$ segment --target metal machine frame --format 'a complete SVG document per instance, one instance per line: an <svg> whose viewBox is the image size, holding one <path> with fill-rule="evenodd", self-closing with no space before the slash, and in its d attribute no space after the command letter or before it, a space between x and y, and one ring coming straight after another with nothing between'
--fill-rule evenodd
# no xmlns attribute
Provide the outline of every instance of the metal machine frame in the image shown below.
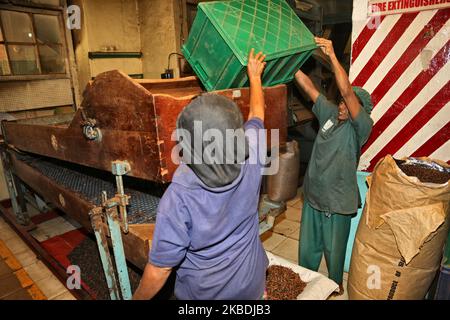
<svg viewBox="0 0 450 320"><path fill-rule="evenodd" d="M2 123L4 139L2 156L14 213L21 224L27 225L26 201L20 185L24 183L48 202L77 220L82 226L95 235L111 299L132 299L126 261L130 262L141 269L145 267L153 235L154 224L128 224L127 205L133 200L125 191L122 177L126 175L152 183L169 183L177 166L171 160L171 152L176 142L171 140L172 132L176 126L176 118L183 108L195 97L203 92L196 78L168 80L135 80L118 71L111 71L99 75L86 87L82 107L72 117L62 116ZM102 192L100 205L92 202L46 176L21 158L21 154L42 156L110 172L115 176L116 194L109 199L106 192ZM287 137L287 94L286 85L264 88L267 108L271 108L271 117L266 118L265 125L269 129L279 129L280 144L285 144ZM261 234L273 226L274 217L285 210L285 203L273 203L264 198L260 207ZM249 111L249 88L215 92L235 101L246 118ZM109 250L110 246L113 250L114 259Z"/></svg>

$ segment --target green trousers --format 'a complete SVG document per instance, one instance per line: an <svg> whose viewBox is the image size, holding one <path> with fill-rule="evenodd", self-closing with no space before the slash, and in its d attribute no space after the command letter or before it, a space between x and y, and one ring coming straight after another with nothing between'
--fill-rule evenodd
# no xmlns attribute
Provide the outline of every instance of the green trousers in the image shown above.
<svg viewBox="0 0 450 320"><path fill-rule="evenodd" d="M323 212L315 209L309 205L306 200L303 207L300 232L299 259L299 265L306 268L314 271L318 270L324 253L329 277L338 284L342 284L347 243L349 235L352 215L332 214L327 215Z"/></svg>

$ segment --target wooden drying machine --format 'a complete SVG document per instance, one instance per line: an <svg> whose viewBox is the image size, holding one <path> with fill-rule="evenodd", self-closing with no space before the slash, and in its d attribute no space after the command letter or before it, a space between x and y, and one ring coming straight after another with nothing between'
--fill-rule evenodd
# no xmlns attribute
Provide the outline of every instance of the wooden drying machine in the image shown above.
<svg viewBox="0 0 450 320"><path fill-rule="evenodd" d="M22 224L28 223L24 196L18 184L23 183L44 199L77 220L87 230L96 234L104 266L110 264L110 256L103 257L100 243L103 243L103 256L108 251L104 244L112 244L118 239L123 245L123 257L141 269L145 266L150 248L159 198L172 178L177 166L171 160L171 153L176 142L171 139L179 112L193 99L204 91L195 77L169 80L134 80L117 70L99 74L85 89L81 108L72 114L16 121L3 121L2 126L4 141L1 153L14 211ZM280 144L285 144L287 137L287 87L282 85L265 89L266 106L271 115L266 117L266 129L280 129ZM214 92L236 101L246 119L249 112L249 88ZM113 298L119 298L118 288L114 286L114 279L108 279ZM130 292L124 294L122 289L122 298L129 298ZM115 260L122 253L114 251ZM115 228L110 227L115 222Z"/></svg>

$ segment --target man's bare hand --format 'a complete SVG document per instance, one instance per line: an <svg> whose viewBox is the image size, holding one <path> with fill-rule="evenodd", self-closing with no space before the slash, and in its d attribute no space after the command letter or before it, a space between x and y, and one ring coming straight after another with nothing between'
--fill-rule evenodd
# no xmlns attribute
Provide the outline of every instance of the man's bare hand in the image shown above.
<svg viewBox="0 0 450 320"><path fill-rule="evenodd" d="M262 52L259 52L255 57L254 53L254 49L251 49L248 60L247 70L248 76L251 82L254 79L260 79L266 65L264 61L266 57Z"/></svg>
<svg viewBox="0 0 450 320"><path fill-rule="evenodd" d="M332 41L327 39L317 37L313 38L315 39L316 44L320 47L324 54L330 57L331 58L335 56L335 54Z"/></svg>

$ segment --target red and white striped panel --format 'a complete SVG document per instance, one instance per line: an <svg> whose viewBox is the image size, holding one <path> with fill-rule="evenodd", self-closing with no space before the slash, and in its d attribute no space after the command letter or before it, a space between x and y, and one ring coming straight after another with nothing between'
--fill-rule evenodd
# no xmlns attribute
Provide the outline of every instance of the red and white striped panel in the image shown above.
<svg viewBox="0 0 450 320"><path fill-rule="evenodd" d="M408 156L427 156L450 163L450 8L391 15L375 18L367 18L367 0L354 0L352 47L352 64L350 70L350 79L354 85L363 87L371 93L375 106L371 116L375 123L371 136L363 148L359 169L371 171L378 161L387 154L392 154L396 158Z"/></svg>

